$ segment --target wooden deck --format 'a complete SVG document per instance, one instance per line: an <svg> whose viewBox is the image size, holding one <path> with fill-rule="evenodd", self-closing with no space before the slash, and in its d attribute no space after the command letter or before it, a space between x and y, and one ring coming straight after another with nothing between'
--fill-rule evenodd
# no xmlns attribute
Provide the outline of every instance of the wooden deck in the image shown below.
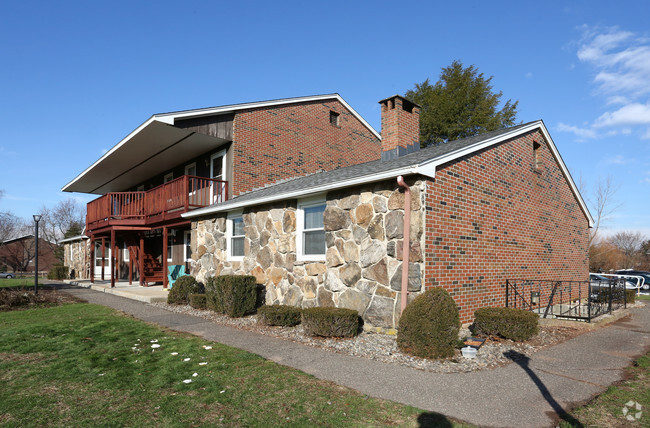
<svg viewBox="0 0 650 428"><path fill-rule="evenodd" d="M180 218L181 214L193 209L204 207L225 201L228 193L228 183L225 181L186 175L147 191L112 192L95 199L87 204L87 233L93 233L114 226L120 226L134 229L154 226Z"/></svg>

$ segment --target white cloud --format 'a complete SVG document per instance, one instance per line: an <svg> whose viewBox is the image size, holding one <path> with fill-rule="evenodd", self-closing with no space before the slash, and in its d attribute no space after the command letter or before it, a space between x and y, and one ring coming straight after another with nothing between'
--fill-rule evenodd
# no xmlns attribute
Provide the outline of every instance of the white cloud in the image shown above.
<svg viewBox="0 0 650 428"><path fill-rule="evenodd" d="M645 133L640 137L645 140L650 139L650 128L648 128Z"/></svg>
<svg viewBox="0 0 650 428"><path fill-rule="evenodd" d="M607 99L607 103L608 105L619 104L625 104L629 103L629 99L627 97L619 95L615 95L617 96L612 96Z"/></svg>
<svg viewBox="0 0 650 428"><path fill-rule="evenodd" d="M572 125L568 125L560 122L557 126L557 130L561 132L569 132L574 134L579 137L580 141L584 141L586 139L592 139L597 137L597 134L595 130L590 128L580 128Z"/></svg>
<svg viewBox="0 0 650 428"><path fill-rule="evenodd" d="M533 77L533 73L531 72L527 72L525 76L527 79L531 79Z"/></svg>
<svg viewBox="0 0 650 428"><path fill-rule="evenodd" d="M606 112L596 119L593 125L595 127L607 127L631 125L641 125L650 124L650 105L637 103L633 103L624 106L617 110L610 112Z"/></svg>
<svg viewBox="0 0 650 428"><path fill-rule="evenodd" d="M627 159L622 155L617 155L612 158L606 160L606 163L610 164L621 165L625 165L631 162L631 160Z"/></svg>

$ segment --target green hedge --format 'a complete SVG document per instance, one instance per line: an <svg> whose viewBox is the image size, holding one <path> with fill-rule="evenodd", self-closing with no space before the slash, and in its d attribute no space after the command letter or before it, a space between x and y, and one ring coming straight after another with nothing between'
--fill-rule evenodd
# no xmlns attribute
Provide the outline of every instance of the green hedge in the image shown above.
<svg viewBox="0 0 650 428"><path fill-rule="evenodd" d="M281 305L264 305L257 310L259 317L258 319L261 323L272 326L294 326L300 324L301 320L301 309L293 306Z"/></svg>
<svg viewBox="0 0 650 428"><path fill-rule="evenodd" d="M241 317L248 313L253 313L256 307L257 291L256 277L248 275L223 275L220 276L208 278L206 285L206 293L207 307L217 312L226 314L231 317Z"/></svg>
<svg viewBox="0 0 650 428"><path fill-rule="evenodd" d="M198 283L194 277L190 275L186 275L178 278L170 290L168 295L167 304L182 304L186 305L189 304L189 296L192 294L203 293L203 288L202 284Z"/></svg>
<svg viewBox="0 0 650 428"><path fill-rule="evenodd" d="M326 307L311 308L303 309L301 320L305 333L312 336L333 337L353 337L358 333L360 325L358 311L349 309Z"/></svg>
<svg viewBox="0 0 650 428"><path fill-rule="evenodd" d="M51 280L60 280L67 279L69 274L69 269L68 267L61 264L55 264L48 273L47 278Z"/></svg>
<svg viewBox="0 0 650 428"><path fill-rule="evenodd" d="M400 318L397 336L397 344L400 350L409 354L430 359L450 357L454 355L459 332L461 326L458 307L452 297L442 288L437 287L427 291L417 297L407 305Z"/></svg>
<svg viewBox="0 0 650 428"><path fill-rule="evenodd" d="M519 309L501 307L497 308L491 307L479 309L475 311L475 317L473 329L475 334L482 335L491 335L498 336L516 341L524 341L530 339L538 333L538 317L535 313Z"/></svg>
<svg viewBox="0 0 650 428"><path fill-rule="evenodd" d="M205 309L207 308L206 299L206 294L202 293L195 293L189 295L189 303L192 308L199 309Z"/></svg>
<svg viewBox="0 0 650 428"><path fill-rule="evenodd" d="M627 304L631 304L635 303L636 299L636 295L637 291L635 290L633 290L629 289L631 290L626 290L625 295L626 293L626 302Z"/></svg>

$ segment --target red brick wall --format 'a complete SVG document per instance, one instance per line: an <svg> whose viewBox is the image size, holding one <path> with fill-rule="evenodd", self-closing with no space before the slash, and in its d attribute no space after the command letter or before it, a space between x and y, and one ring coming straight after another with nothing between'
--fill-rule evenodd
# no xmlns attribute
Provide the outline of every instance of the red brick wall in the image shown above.
<svg viewBox="0 0 650 428"><path fill-rule="evenodd" d="M412 106L411 112L404 109L404 104L409 102L398 96L394 96L381 102L381 107L382 113L381 117L382 135L382 150L386 151L401 147L405 148L408 146L419 145L419 107Z"/></svg>
<svg viewBox="0 0 650 428"><path fill-rule="evenodd" d="M337 100L328 100L244 111L236 113L233 125L232 174L232 197L279 180L303 176L321 170L330 170L351 165L379 159L381 155L381 141ZM339 126L330 125L330 110L339 113Z"/></svg>
<svg viewBox="0 0 650 428"><path fill-rule="evenodd" d="M505 279L539 279L586 280L588 276L588 257L587 253L588 221L542 136L538 130L439 168L435 180L429 182L425 194L426 216L425 269L424 288L442 286L448 290L460 307L462 323L472 322L475 309L487 306L505 306ZM533 141L541 144L538 150L539 168L535 168Z"/></svg>

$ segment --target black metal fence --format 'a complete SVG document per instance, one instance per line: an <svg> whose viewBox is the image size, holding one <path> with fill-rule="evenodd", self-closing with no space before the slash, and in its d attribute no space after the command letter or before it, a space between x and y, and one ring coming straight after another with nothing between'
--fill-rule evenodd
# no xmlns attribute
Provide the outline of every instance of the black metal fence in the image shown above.
<svg viewBox="0 0 650 428"><path fill-rule="evenodd" d="M605 281L563 281L541 280L506 280L505 306L527 310L535 312L543 318L549 317L582 320L589 322L599 316L627 306L627 299L625 289L625 281L620 279L612 279Z"/></svg>

